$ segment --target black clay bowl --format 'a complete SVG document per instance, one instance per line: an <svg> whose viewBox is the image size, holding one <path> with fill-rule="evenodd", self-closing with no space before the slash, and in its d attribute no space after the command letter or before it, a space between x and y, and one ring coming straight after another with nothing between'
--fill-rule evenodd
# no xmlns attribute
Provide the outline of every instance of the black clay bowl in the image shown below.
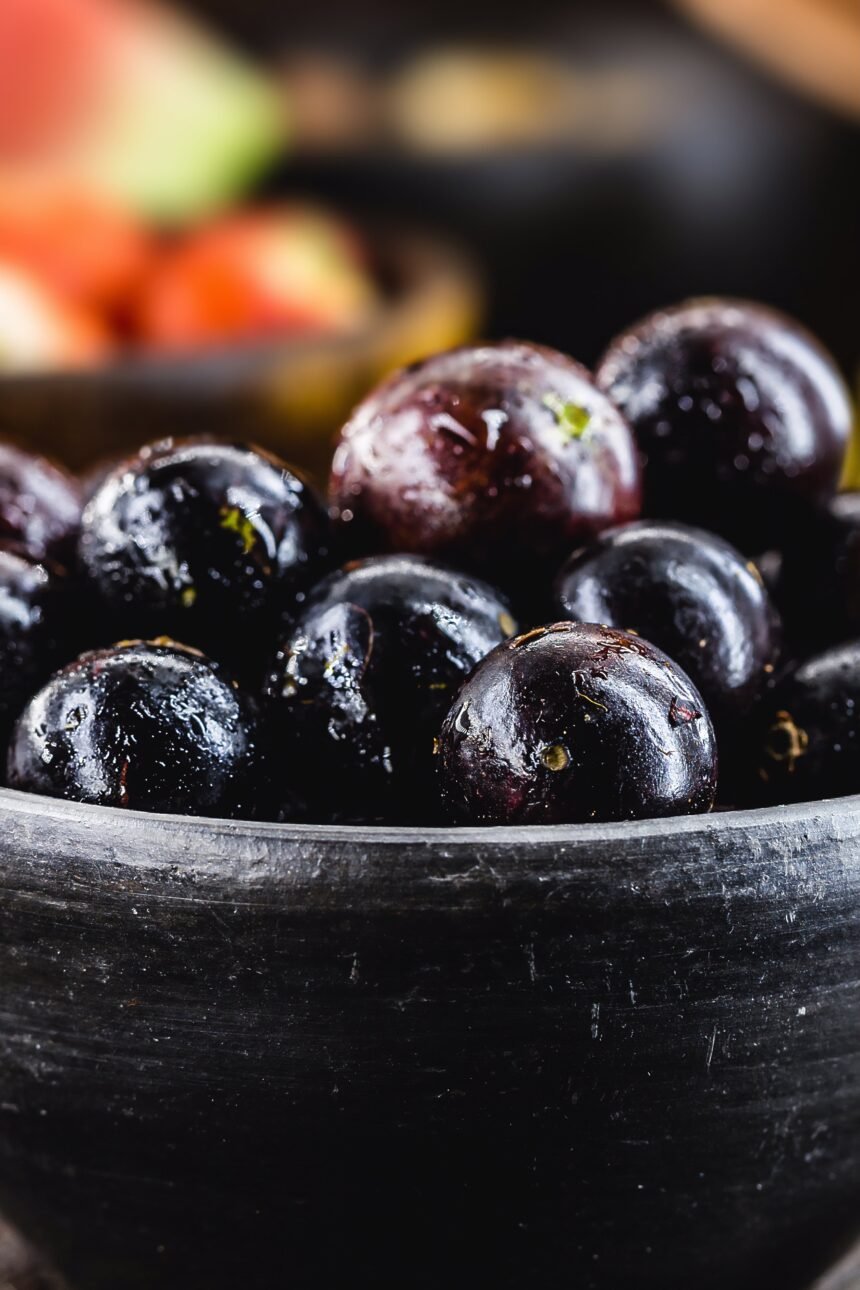
<svg viewBox="0 0 860 1290"><path fill-rule="evenodd" d="M799 1290L835 1256L860 1220L860 798L769 811L597 827L422 832L234 824L126 814L0 792L0 1208L52 1258L76 1290L328 1289L340 1286L640 1290Z"/></svg>

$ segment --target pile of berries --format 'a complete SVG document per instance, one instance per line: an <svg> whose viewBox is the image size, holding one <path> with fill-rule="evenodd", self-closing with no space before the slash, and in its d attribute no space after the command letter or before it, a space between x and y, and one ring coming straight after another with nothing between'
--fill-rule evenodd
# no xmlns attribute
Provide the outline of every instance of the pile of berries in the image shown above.
<svg viewBox="0 0 860 1290"><path fill-rule="evenodd" d="M361 402L341 434L333 459L328 509L295 471L262 449L201 439L163 441L83 482L10 446L0 450L0 732L7 749L7 785L25 791L138 810L324 823L529 824L632 819L860 792L860 496L837 494L853 417L847 390L826 351L793 321L759 305L706 299L656 313L614 340L594 374L559 352L518 341L481 345L438 355L393 376Z"/></svg>

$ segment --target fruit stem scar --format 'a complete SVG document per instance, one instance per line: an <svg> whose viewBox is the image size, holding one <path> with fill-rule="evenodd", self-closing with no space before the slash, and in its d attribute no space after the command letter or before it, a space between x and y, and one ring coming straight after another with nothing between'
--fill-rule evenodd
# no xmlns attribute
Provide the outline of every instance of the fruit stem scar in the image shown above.
<svg viewBox="0 0 860 1290"><path fill-rule="evenodd" d="M567 437L578 440L584 436L591 422L591 415L586 408L571 402L566 402L557 393L551 392L544 396L542 403L554 414L558 426Z"/></svg>
<svg viewBox="0 0 860 1290"><path fill-rule="evenodd" d="M798 726L789 712L781 710L776 713L776 720L770 728L768 741L765 750L768 757L777 762L786 762L788 772L793 774L798 760L807 752L809 744L808 732Z"/></svg>
<svg viewBox="0 0 860 1290"><path fill-rule="evenodd" d="M547 769L553 772L557 772L566 769L570 764L570 757L566 748L561 744L553 744L543 748L540 753L540 760Z"/></svg>
<svg viewBox="0 0 860 1290"><path fill-rule="evenodd" d="M238 507L222 506L220 512L220 527L225 530L235 532L241 539L243 543L243 554L248 555L253 548L257 539L256 529L251 521Z"/></svg>

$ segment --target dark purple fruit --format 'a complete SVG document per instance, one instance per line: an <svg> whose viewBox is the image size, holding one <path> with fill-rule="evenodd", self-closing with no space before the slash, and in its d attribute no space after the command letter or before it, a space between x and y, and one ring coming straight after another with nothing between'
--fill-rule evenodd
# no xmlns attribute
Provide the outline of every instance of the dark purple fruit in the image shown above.
<svg viewBox="0 0 860 1290"><path fill-rule="evenodd" d="M57 465L43 458L34 456L6 443L0 443L0 544L19 546L36 559L51 558L64 565L72 559L81 515L81 498L77 482Z"/></svg>
<svg viewBox="0 0 860 1290"><path fill-rule="evenodd" d="M32 694L56 669L76 653L71 641L77 625L76 611L77 605L66 575L19 552L0 549L0 742L4 747L12 724Z"/></svg>
<svg viewBox="0 0 860 1290"><path fill-rule="evenodd" d="M509 341L445 352L395 374L363 400L343 430L331 472L331 501L348 545L356 551L413 551L449 560L459 566L486 571L506 587L519 582L525 568L533 578L535 561L558 562L573 543L585 541L609 525L632 519L640 512L639 466L630 428L583 367L552 349Z"/></svg>
<svg viewBox="0 0 860 1290"><path fill-rule="evenodd" d="M781 803L829 798L860 792L860 641L852 641L811 658L784 679L769 698L761 717L757 768L760 793L768 803Z"/></svg>
<svg viewBox="0 0 860 1290"><path fill-rule="evenodd" d="M721 538L699 529L673 523L645 520L608 532L569 559L556 580L556 608L560 617L634 631L663 650L683 668L702 694L718 729L746 714L773 674L779 651L779 622L758 569Z"/></svg>
<svg viewBox="0 0 860 1290"><path fill-rule="evenodd" d="M685 519L724 534L749 552L780 540L802 508L827 502L838 486L852 421L849 395L834 363L818 342L792 319L760 305L734 300L707 299L691 301L653 314L615 339L598 367L597 380L632 423L645 463L645 513L651 517Z"/></svg>
<svg viewBox="0 0 860 1290"><path fill-rule="evenodd" d="M154 812L227 817L246 807L256 750L254 721L247 702L216 665L201 655L171 642L134 642L86 655L56 674L32 700L17 722L8 753L8 783L11 788L94 804Z"/></svg>
<svg viewBox="0 0 860 1290"><path fill-rule="evenodd" d="M271 645L276 622L325 564L329 538L328 519L320 503L301 478L274 456L253 447L196 441L168 441L148 448L110 474L85 508L80 544L80 560L83 570L123 634L171 635L239 666Z"/></svg>
<svg viewBox="0 0 860 1290"><path fill-rule="evenodd" d="M274 756L283 766L278 798L282 814L289 814L298 795L311 818L350 821L404 820L422 822L432 817L436 809L433 758L434 738L458 685L480 659L517 629L505 602L489 585L417 557L400 555L359 560L330 576L313 592L280 651L266 689L271 708Z"/></svg>
<svg viewBox="0 0 860 1290"><path fill-rule="evenodd" d="M786 539L777 593L793 640L800 652L807 654L824 646L860 636L860 493L847 493L836 497L827 507L809 515L805 524L799 525Z"/></svg>
<svg viewBox="0 0 860 1290"><path fill-rule="evenodd" d="M656 817L709 811L714 804L717 776L715 735L703 699L682 669L654 646L630 634L592 624L560 623L531 631L494 649L463 685L443 724L439 745L439 768L443 799L450 818L462 824L543 824Z"/></svg>

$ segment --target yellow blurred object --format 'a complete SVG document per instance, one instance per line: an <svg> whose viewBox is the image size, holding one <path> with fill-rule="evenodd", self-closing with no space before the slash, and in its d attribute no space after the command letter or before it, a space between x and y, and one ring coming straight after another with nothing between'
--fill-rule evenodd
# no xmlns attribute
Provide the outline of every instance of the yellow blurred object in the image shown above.
<svg viewBox="0 0 860 1290"><path fill-rule="evenodd" d="M531 142L546 135L548 121L556 131L569 117L578 115L577 84L564 66L541 54L524 55L513 52L484 53L453 49L428 54L406 67L390 88L392 106L391 117L403 138L421 150L468 150L482 146L504 147Z"/></svg>
<svg viewBox="0 0 860 1290"><path fill-rule="evenodd" d="M855 116L860 116L860 0L676 0L682 7L717 33L751 52L756 58L791 83L825 102Z"/></svg>
<svg viewBox="0 0 860 1290"><path fill-rule="evenodd" d="M847 453L841 484L841 491L855 491L860 490L860 373L858 374L856 390L854 432Z"/></svg>
<svg viewBox="0 0 860 1290"><path fill-rule="evenodd" d="M390 134L409 151L451 155L526 147L572 145L591 151L614 150L634 143L650 130L662 110L663 98L657 81L627 67L604 69L574 65L547 52L510 49L485 50L456 47L426 51L404 65L386 88L383 118Z"/></svg>

